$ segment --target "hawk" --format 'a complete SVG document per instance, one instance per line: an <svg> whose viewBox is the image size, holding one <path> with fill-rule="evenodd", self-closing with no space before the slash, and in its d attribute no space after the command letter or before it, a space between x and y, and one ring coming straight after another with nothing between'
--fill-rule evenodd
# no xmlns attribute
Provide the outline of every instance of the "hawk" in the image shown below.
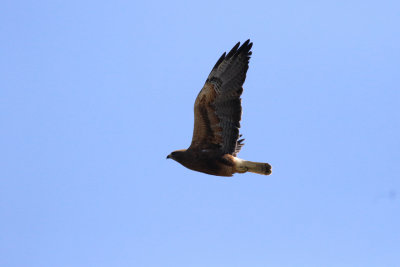
<svg viewBox="0 0 400 267"><path fill-rule="evenodd" d="M243 139L240 139L239 129L242 112L241 102L242 86L245 80L251 53L252 43L248 40L240 46L240 41L232 48L228 54L223 53L213 68L195 101L194 108L194 127L191 145L188 149L177 150L168 155L166 159L170 158L178 162L189 169L213 175L222 176L231 176L235 173L240 173L251 172L259 174L267 175L271 174L271 166L267 163L263 163L247 161L236 157L243 145Z"/></svg>

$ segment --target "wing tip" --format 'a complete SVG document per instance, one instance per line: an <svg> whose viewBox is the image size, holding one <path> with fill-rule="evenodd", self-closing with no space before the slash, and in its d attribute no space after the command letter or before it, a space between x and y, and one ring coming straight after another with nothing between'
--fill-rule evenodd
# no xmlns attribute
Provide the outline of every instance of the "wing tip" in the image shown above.
<svg viewBox="0 0 400 267"><path fill-rule="evenodd" d="M225 52L223 53L214 66L213 69L216 69L221 64L223 60L228 59L239 56L241 54L245 54L248 58L249 59L252 54L252 51L250 51L254 43L250 42L250 39L247 39L241 46L240 44L242 43L238 42L237 42L233 48L228 52L228 54Z"/></svg>
<svg viewBox="0 0 400 267"><path fill-rule="evenodd" d="M253 43L249 40L251 39L247 39L240 47L240 42L237 43L231 50L226 57L228 59L232 57L237 57L240 55L246 55L249 59L252 54L252 51L250 51L253 45Z"/></svg>
<svg viewBox="0 0 400 267"><path fill-rule="evenodd" d="M238 50L237 53L238 55L243 53L249 55L250 55L253 53L250 51L253 45L253 43L249 41L251 40L249 39L247 40L246 40Z"/></svg>

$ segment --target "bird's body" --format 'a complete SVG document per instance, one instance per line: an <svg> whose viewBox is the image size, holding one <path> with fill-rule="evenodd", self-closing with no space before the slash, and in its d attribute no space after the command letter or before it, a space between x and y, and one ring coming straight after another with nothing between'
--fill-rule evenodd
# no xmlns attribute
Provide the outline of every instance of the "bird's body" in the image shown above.
<svg viewBox="0 0 400 267"><path fill-rule="evenodd" d="M243 145L239 133L242 110L240 97L243 90L242 86L245 80L251 51L252 43L248 40L239 48L240 43L237 43L228 54L224 53L217 62L208 77L205 84L196 99L194 107L194 115L195 115L193 136L191 146L186 150L178 150L171 153L167 158L171 158L180 163L189 169L213 175L224 176L231 176L236 173L252 172L267 175L271 174L271 166L267 163L259 163L247 161L235 157Z"/></svg>
<svg viewBox="0 0 400 267"><path fill-rule="evenodd" d="M234 162L234 158L232 155L219 153L213 150L196 150L188 149L172 152L175 153L172 158L180 163L184 166L192 170L202 172L213 175L224 176L231 176L235 172L234 169L235 165Z"/></svg>

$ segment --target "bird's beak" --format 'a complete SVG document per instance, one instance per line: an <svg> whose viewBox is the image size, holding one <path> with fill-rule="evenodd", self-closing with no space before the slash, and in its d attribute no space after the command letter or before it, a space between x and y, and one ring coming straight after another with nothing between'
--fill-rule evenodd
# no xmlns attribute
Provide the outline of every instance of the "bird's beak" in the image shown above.
<svg viewBox="0 0 400 267"><path fill-rule="evenodd" d="M167 159L171 158L169 154L166 158Z"/></svg>

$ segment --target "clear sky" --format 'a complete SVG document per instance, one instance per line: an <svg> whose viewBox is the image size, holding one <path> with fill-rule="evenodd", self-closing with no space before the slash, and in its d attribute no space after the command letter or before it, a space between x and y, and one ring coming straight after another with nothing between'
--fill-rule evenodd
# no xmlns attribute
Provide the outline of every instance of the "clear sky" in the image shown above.
<svg viewBox="0 0 400 267"><path fill-rule="evenodd" d="M333 267L399 267L400 261L400 1L227 1L6 1L1 4L0 17L0 267L170 266ZM192 133L194 100L216 60L237 42L250 38L254 42L253 55L244 88L241 134L247 139L239 157L249 160L269 162L274 168L271 177L252 174L236 175L231 178L211 176L191 171L166 157L171 151L188 147Z"/></svg>

